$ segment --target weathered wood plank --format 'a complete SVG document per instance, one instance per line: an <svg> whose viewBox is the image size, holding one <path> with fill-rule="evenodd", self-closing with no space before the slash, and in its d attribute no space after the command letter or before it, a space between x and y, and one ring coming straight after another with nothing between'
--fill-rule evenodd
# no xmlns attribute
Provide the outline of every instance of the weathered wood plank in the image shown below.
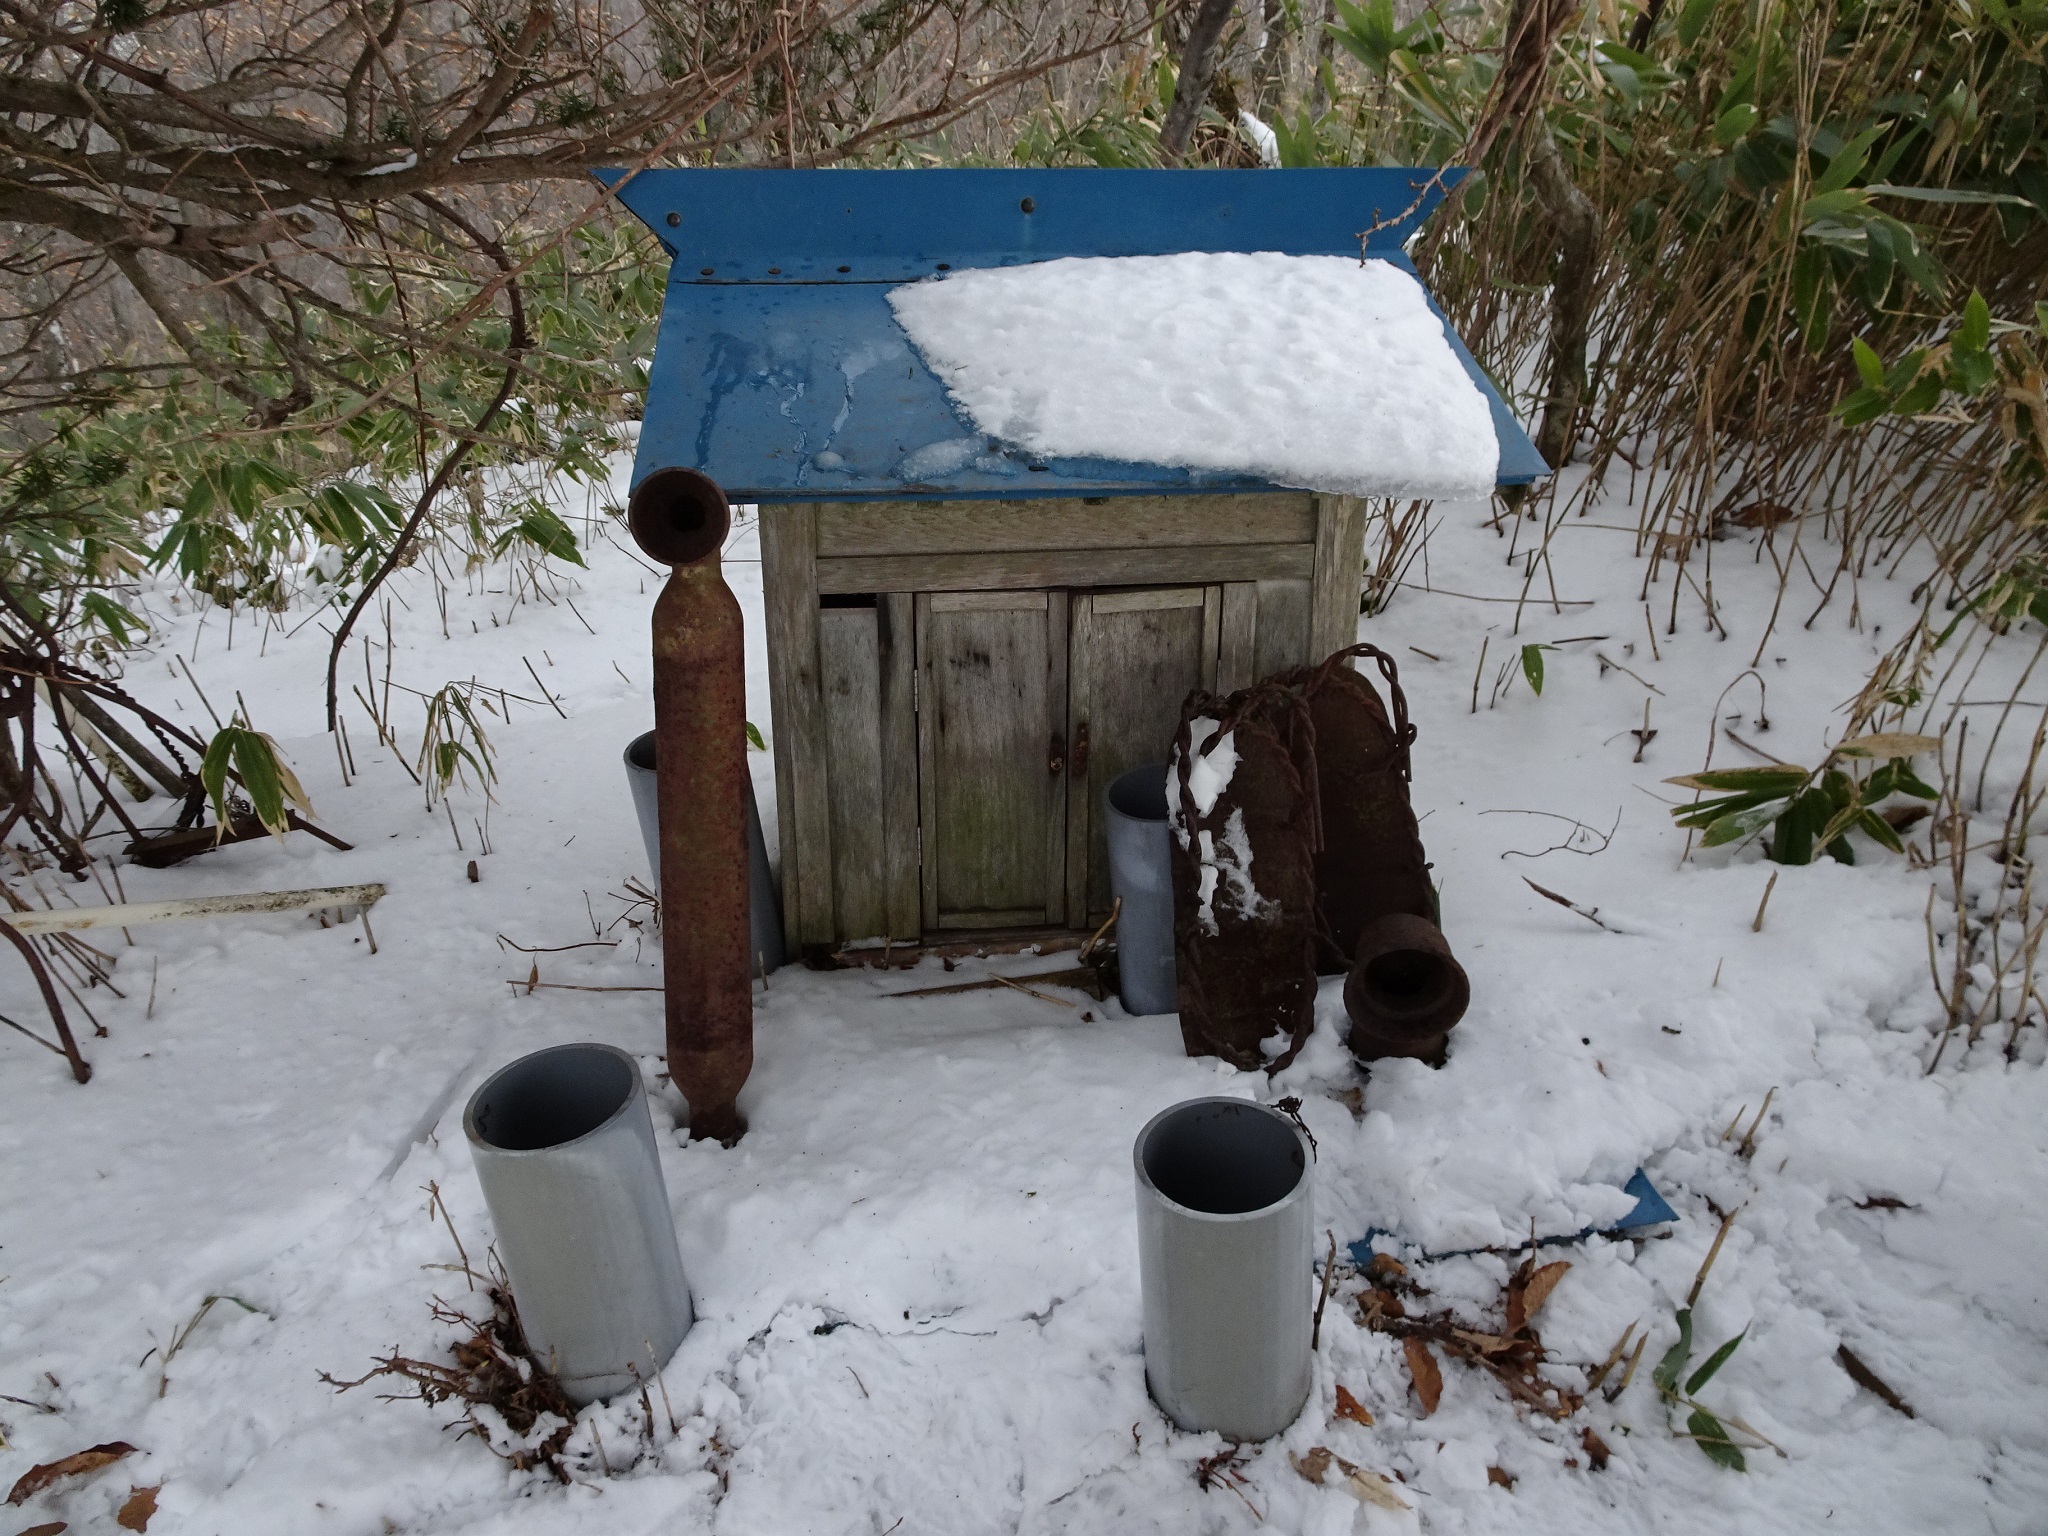
<svg viewBox="0 0 2048 1536"><path fill-rule="evenodd" d="M1310 582L1303 580L1266 580L1254 584L1257 595L1257 614L1254 648L1255 661L1248 683L1309 661Z"/></svg>
<svg viewBox="0 0 2048 1536"><path fill-rule="evenodd" d="M1067 800L1064 860L1065 889L1064 920L1071 927L1085 927L1088 907L1088 850L1095 803L1086 775L1073 773L1073 752L1091 732L1096 645L1095 628L1097 605L1106 601L1111 594L1075 593L1070 600L1066 734L1070 748L1069 765L1070 790Z"/></svg>
<svg viewBox="0 0 2048 1536"><path fill-rule="evenodd" d="M1076 606L1090 608L1085 633L1077 628L1072 664L1074 675L1086 678L1073 692L1086 703L1072 711L1071 735L1087 726L1090 744L1085 774L1070 774L1068 857L1083 867L1068 872L1068 921L1075 925L1098 922L1108 914L1111 899L1101 806L1108 784L1132 767L1165 762L1186 695L1192 688L1211 686L1217 674L1213 617L1220 620L1221 591L1215 590L1213 603L1166 609L1103 609L1101 596L1077 595Z"/></svg>
<svg viewBox="0 0 2048 1536"><path fill-rule="evenodd" d="M915 658L919 707L916 720L920 841L919 900L922 931L928 934L939 927L939 876L936 844L931 831L936 823L938 802L937 787L938 748L932 686L934 640L930 593L919 593L913 597Z"/></svg>
<svg viewBox="0 0 2048 1536"><path fill-rule="evenodd" d="M1047 802L1044 841L1045 873L1042 888L1043 922L1059 925L1068 919L1066 867L1069 816L1074 798L1071 768L1074 739L1066 729L1072 651L1071 636L1073 598L1065 591L1047 594L1046 725L1060 733L1058 743L1064 757L1059 774L1047 773ZM1085 801L1086 785L1080 786L1080 797Z"/></svg>
<svg viewBox="0 0 2048 1536"><path fill-rule="evenodd" d="M916 617L921 694L918 721L924 860L923 900L925 929L972 927L1031 920L1056 921L1064 912L1064 773L1051 771L1057 720L1064 716L1066 615L1064 593L1032 607L943 609L928 592L918 594Z"/></svg>
<svg viewBox="0 0 2048 1536"><path fill-rule="evenodd" d="M1152 588L1096 593L1092 601L1093 612L1108 613L1200 607L1204 604L1209 589L1195 586L1172 588Z"/></svg>
<svg viewBox="0 0 2048 1536"><path fill-rule="evenodd" d="M1317 496L1318 515L1309 627L1310 659L1318 661L1335 650L1355 642L1363 578L1362 555L1365 521L1363 500L1346 496Z"/></svg>
<svg viewBox="0 0 2048 1536"><path fill-rule="evenodd" d="M1214 691L1228 693L1248 685L1257 679L1257 648L1259 609L1259 585L1252 582L1233 582L1222 585L1217 671Z"/></svg>
<svg viewBox="0 0 2048 1536"><path fill-rule="evenodd" d="M1048 606L1048 594L1043 591L992 591L980 592L939 591L932 594L932 612L937 613L982 612L1045 612Z"/></svg>
<svg viewBox="0 0 2048 1536"><path fill-rule="evenodd" d="M768 644L786 940L793 953L808 943L831 943L834 938L831 879L830 813L819 671L814 508L807 504L780 504L759 509L766 637Z"/></svg>
<svg viewBox="0 0 2048 1536"><path fill-rule="evenodd" d="M216 917L301 912L325 908L368 909L384 896L387 888L379 882L356 885L248 893L192 896L98 906L19 911L0 914L16 932L33 937L101 928L123 928L151 923Z"/></svg>
<svg viewBox="0 0 2048 1536"><path fill-rule="evenodd" d="M1315 544L1245 544L958 554L869 556L820 559L817 564L818 591L835 594L904 591L1079 588L1144 584L1188 584L1226 581L1312 577L1317 566ZM1362 530L1353 542L1354 553L1361 548Z"/></svg>
<svg viewBox="0 0 2048 1536"><path fill-rule="evenodd" d="M839 941L886 935L889 926L885 883L884 776L878 610L874 608L830 608L819 613L819 645L824 737L830 752L828 789L834 938Z"/></svg>
<svg viewBox="0 0 2048 1536"><path fill-rule="evenodd" d="M1200 685L1204 690L1214 691L1217 677L1220 650L1222 585L1210 585L1203 589L1201 654L1202 668Z"/></svg>
<svg viewBox="0 0 2048 1536"><path fill-rule="evenodd" d="M1308 492L1273 492L1236 495L1144 496L1002 500L840 502L817 504L821 558L910 554L1007 552L1134 547L1156 542L1215 544L1311 543L1315 536L1315 515Z"/></svg>
<svg viewBox="0 0 2048 1536"><path fill-rule="evenodd" d="M882 595L877 608L883 781L881 813L884 828L883 869L887 937L914 941L920 933L918 762L914 697L915 663L913 600L908 594L894 593Z"/></svg>

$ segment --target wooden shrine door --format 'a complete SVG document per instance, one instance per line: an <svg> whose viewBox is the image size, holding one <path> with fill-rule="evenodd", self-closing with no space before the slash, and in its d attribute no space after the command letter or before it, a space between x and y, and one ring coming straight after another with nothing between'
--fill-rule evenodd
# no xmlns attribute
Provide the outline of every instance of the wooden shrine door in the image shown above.
<svg viewBox="0 0 2048 1536"><path fill-rule="evenodd" d="M1067 754L1065 734L1069 597L1064 591L921 592L916 598L917 698L923 919L926 930L1036 927L1066 922Z"/></svg>
<svg viewBox="0 0 2048 1536"><path fill-rule="evenodd" d="M1112 903L1101 807L1107 786L1132 767L1166 761L1179 724L1183 701L1191 689L1215 687L1223 589L1219 585L1075 592L1072 603L1068 712L1071 760L1067 849L1067 920L1071 926L1094 926L1107 918Z"/></svg>

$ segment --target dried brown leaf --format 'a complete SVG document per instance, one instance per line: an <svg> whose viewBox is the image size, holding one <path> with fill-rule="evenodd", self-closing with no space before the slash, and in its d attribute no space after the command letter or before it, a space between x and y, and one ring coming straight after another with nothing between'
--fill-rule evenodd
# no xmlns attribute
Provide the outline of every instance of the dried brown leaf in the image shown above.
<svg viewBox="0 0 2048 1536"><path fill-rule="evenodd" d="M1327 1447L1317 1446L1302 1454L1289 1453L1291 1463L1298 1474L1308 1481L1320 1485L1327 1474L1335 1457Z"/></svg>
<svg viewBox="0 0 2048 1536"><path fill-rule="evenodd" d="M1519 1331L1540 1309L1557 1284L1571 1267L1570 1261L1556 1261L1524 1274L1520 1270L1510 1285L1507 1305L1508 1329L1510 1333Z"/></svg>
<svg viewBox="0 0 2048 1536"><path fill-rule="evenodd" d="M1608 1446L1589 1425L1582 1432L1581 1443L1592 1471L1605 1470L1611 1453Z"/></svg>
<svg viewBox="0 0 2048 1536"><path fill-rule="evenodd" d="M1516 1479L1503 1468L1497 1465L1488 1467L1487 1476L1489 1484L1511 1490L1515 1487Z"/></svg>
<svg viewBox="0 0 2048 1536"><path fill-rule="evenodd" d="M116 1441L98 1445L51 1462L34 1466L15 1483L7 1499L8 1505L19 1505L63 1478L92 1472L135 1453L136 1448L125 1442Z"/></svg>
<svg viewBox="0 0 2048 1536"><path fill-rule="evenodd" d="M1355 1397L1347 1388L1340 1384L1336 1388L1336 1399L1335 1416L1369 1427L1374 1424L1374 1416Z"/></svg>
<svg viewBox="0 0 2048 1536"><path fill-rule="evenodd" d="M1367 1267L1367 1273L1377 1279L1407 1276L1407 1270L1403 1264L1392 1256L1387 1254L1375 1254Z"/></svg>
<svg viewBox="0 0 2048 1536"><path fill-rule="evenodd" d="M1889 1406L1910 1419L1917 1416L1898 1392L1883 1380L1844 1343L1838 1347L1837 1360L1854 1381L1877 1396Z"/></svg>
<svg viewBox="0 0 2048 1536"><path fill-rule="evenodd" d="M150 1520L155 1513L160 1486L132 1488L129 1496L116 1515L116 1523L124 1529L139 1532L146 1531Z"/></svg>
<svg viewBox="0 0 2048 1536"><path fill-rule="evenodd" d="M1376 1289L1363 1292L1356 1298L1361 1323L1369 1329L1379 1329L1383 1319L1403 1319L1406 1315L1406 1310L1399 1298L1389 1291Z"/></svg>
<svg viewBox="0 0 2048 1536"><path fill-rule="evenodd" d="M1395 1484L1388 1478L1368 1471L1356 1470L1347 1475L1345 1489L1364 1502L1368 1502L1391 1511L1404 1512L1413 1508L1395 1493Z"/></svg>
<svg viewBox="0 0 2048 1536"><path fill-rule="evenodd" d="M38 1524L21 1531L17 1536L58 1536L68 1529L68 1523L63 1521L53 1521Z"/></svg>
<svg viewBox="0 0 2048 1536"><path fill-rule="evenodd" d="M1514 1349L1518 1341L1503 1335L1496 1335L1461 1329L1453 1329L1453 1336L1456 1342L1481 1355L1496 1354Z"/></svg>
<svg viewBox="0 0 2048 1536"><path fill-rule="evenodd" d="M1412 1336L1404 1340L1404 1351L1417 1396L1421 1402L1424 1417L1432 1415L1440 1403L1442 1388L1442 1377L1440 1368L1428 1346L1422 1339Z"/></svg>

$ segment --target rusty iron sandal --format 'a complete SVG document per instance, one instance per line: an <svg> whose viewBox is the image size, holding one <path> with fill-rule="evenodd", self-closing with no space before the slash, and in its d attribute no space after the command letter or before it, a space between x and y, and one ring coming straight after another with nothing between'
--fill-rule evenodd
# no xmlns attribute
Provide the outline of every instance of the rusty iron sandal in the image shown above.
<svg viewBox="0 0 2048 1536"><path fill-rule="evenodd" d="M1320 972L1349 972L1343 996L1352 1022L1350 1047L1362 1061L1408 1056L1440 1065L1446 1053L1447 1036L1469 1006L1469 981L1440 930L1437 903L1409 794L1410 748L1415 736L1393 659L1373 645L1358 644L1337 652L1316 667L1297 669L1281 679L1305 706L1318 812L1318 850L1315 861ZM1361 655L1374 658L1386 686L1392 714L1369 679L1348 664Z"/></svg>
<svg viewBox="0 0 2048 1536"><path fill-rule="evenodd" d="M1175 946L1181 1028L1188 1056L1216 1055L1244 1070L1277 1070L1292 1061L1313 1028L1316 985L1311 791L1285 742L1261 709L1267 689L1262 685L1220 699L1198 690L1186 699L1168 776L1173 835L1170 849L1175 899ZM1235 752L1235 768L1204 810L1196 791L1197 775L1220 776L1211 756L1227 738ZM1286 1047L1269 1063L1262 1047L1277 1034L1286 1036ZM1196 722L1214 722L1215 728L1195 740Z"/></svg>

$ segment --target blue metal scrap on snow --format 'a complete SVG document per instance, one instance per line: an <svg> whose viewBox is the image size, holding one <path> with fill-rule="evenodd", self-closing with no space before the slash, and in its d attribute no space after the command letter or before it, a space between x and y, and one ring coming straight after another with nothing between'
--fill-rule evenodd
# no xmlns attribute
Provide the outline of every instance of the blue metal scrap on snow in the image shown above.
<svg viewBox="0 0 2048 1536"><path fill-rule="evenodd" d="M599 172L599 178L656 234L673 257L633 478L673 465L705 471L739 502L1240 492L1273 488L1258 478L1144 463L1037 457L994 439L956 471L916 479L918 449L980 435L952 404L897 324L885 298L891 287L946 272L1066 258L1232 251L1359 256L1365 229L1365 253L1415 272L1402 247L1463 173L1401 168L1287 170L660 170ZM1447 322L1445 335L1490 406L1500 447L1499 484L1526 484L1549 471L1500 395Z"/></svg>
<svg viewBox="0 0 2048 1536"><path fill-rule="evenodd" d="M1506 1251L1517 1252L1528 1247L1541 1247L1573 1243L1595 1235L1617 1238L1636 1236L1653 1226L1679 1221L1678 1214L1650 1181L1645 1169L1638 1167L1623 1188L1623 1192L1635 1199L1636 1204L1612 1226L1598 1230L1590 1226L1574 1233L1562 1234L1536 1239L1533 1244L1522 1244ZM1365 1237L1346 1246L1354 1263L1363 1266L1370 1263L1375 1253L1374 1240L1382 1236L1395 1236L1385 1229L1375 1227L1368 1230ZM1422 1255L1423 1260L1432 1261L1494 1250L1477 1248Z"/></svg>

